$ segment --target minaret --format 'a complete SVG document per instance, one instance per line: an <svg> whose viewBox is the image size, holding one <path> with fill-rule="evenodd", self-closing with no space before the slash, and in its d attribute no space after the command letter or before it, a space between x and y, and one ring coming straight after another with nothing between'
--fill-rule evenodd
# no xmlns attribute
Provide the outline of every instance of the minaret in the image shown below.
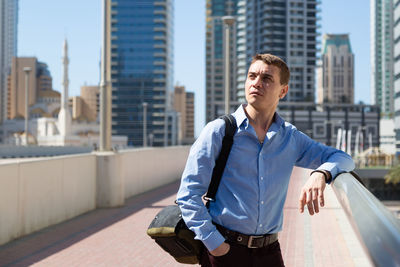
<svg viewBox="0 0 400 267"><path fill-rule="evenodd" d="M59 132L61 136L66 136L70 135L71 127L71 115L68 106L68 87L69 83L68 76L68 66L69 62L68 55L68 49L67 40L65 39L63 46L63 56L62 60L63 66L63 79L62 83L63 89L61 96L61 104L60 111L58 117L58 124Z"/></svg>

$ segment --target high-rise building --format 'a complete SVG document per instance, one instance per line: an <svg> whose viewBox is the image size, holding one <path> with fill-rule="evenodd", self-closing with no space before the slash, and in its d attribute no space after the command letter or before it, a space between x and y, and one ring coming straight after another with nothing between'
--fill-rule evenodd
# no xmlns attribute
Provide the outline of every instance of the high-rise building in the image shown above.
<svg viewBox="0 0 400 267"><path fill-rule="evenodd" d="M0 124L6 119L7 115L7 91L8 85L7 78L11 70L11 65L13 57L17 56L17 33L18 11L18 0L0 0Z"/></svg>
<svg viewBox="0 0 400 267"><path fill-rule="evenodd" d="M186 122L185 135L185 139L186 141L187 139L190 144L193 139L194 142L194 119L195 101L194 92L186 92Z"/></svg>
<svg viewBox="0 0 400 267"><path fill-rule="evenodd" d="M393 21L395 21L394 26L393 32L394 34L393 38L394 42L394 53L393 57L394 65L394 72L393 77L394 75L394 122L396 145L396 155L400 155L400 22L400 0L396 0L394 3L394 9L393 13L394 13Z"/></svg>
<svg viewBox="0 0 400 267"><path fill-rule="evenodd" d="M209 121L223 114L225 109L225 96L224 92L226 83L224 75L225 68L224 53L225 26L223 22L223 17L230 16L237 18L238 0L207 0L206 3L206 121ZM229 61L230 69L230 101L234 103L236 102L236 66L237 62L236 57L236 45L237 29L235 22L230 31L230 45L229 43L230 55Z"/></svg>
<svg viewBox="0 0 400 267"><path fill-rule="evenodd" d="M145 130L152 140L152 146L163 146L173 143L170 139L174 136L170 134L171 126L170 121L173 114L172 110L173 82L173 0L114 0L108 2L109 7L107 40L109 56L109 75L107 79L111 82L112 92L112 134L128 136L128 145L133 146L143 146L144 122L147 121ZM144 109L143 102L147 103L146 120L143 119Z"/></svg>
<svg viewBox="0 0 400 267"><path fill-rule="evenodd" d="M12 66L10 75L8 77L7 104L8 102L7 119L24 118L25 116L25 96L26 98L25 89L26 74L24 71L24 67L28 67L32 70L29 72L28 95L28 105L30 109L36 108L36 113L40 108L41 112L37 116L41 114L44 116L52 116L55 110L59 108L60 102L60 93L52 90L52 78L50 73L46 64L38 61L35 57L12 57Z"/></svg>
<svg viewBox="0 0 400 267"><path fill-rule="evenodd" d="M393 0L371 0L370 4L371 26L371 85L371 102L381 107L381 116L390 117L394 114L394 82L393 78L394 52L393 47L394 43L393 32Z"/></svg>
<svg viewBox="0 0 400 267"><path fill-rule="evenodd" d="M89 123L96 122L98 121L99 108L100 100L99 86L90 86L84 85L86 86L81 86L81 96L75 96L69 97L68 102L69 110L71 111L72 119L80 121L85 121Z"/></svg>
<svg viewBox="0 0 400 267"><path fill-rule="evenodd" d="M234 0L227 1L217 0L207 0L206 33L206 120L209 121L224 113L224 33L223 16L234 16L235 22L232 31L230 54L231 79L230 84L231 91L230 98L232 106L245 101L244 94L244 86L247 70L250 64L252 56L257 53L272 53L282 58L288 65L291 71L290 90L283 101L314 101L315 85L315 72L317 53L317 14L319 10L317 6L321 2L317 0Z"/></svg>
<svg viewBox="0 0 400 267"><path fill-rule="evenodd" d="M320 65L317 72L318 79L317 98L317 103L345 103L354 104L354 55L352 52L348 34L324 34L323 40Z"/></svg>
<svg viewBox="0 0 400 267"><path fill-rule="evenodd" d="M247 48L247 54L246 59L248 68L250 57L256 53L272 53L282 58L288 65L291 71L290 90L283 101L314 101L315 85L315 73L317 50L317 14L319 10L317 7L320 1L314 0L281 0L277 1L259 0L252 0L247 1L246 14L247 32L246 30Z"/></svg>
<svg viewBox="0 0 400 267"><path fill-rule="evenodd" d="M174 107L175 111L179 112L180 116L179 117L180 119L178 123L179 127L178 128L178 140L183 144L192 144L194 137L194 92L186 92L185 87L183 86L175 86L174 97Z"/></svg>
<svg viewBox="0 0 400 267"><path fill-rule="evenodd" d="M175 86L174 89L174 110L178 112L180 115L179 114L179 119L178 126L179 124L178 131L178 140L182 140L184 138L186 125L186 91L184 86Z"/></svg>

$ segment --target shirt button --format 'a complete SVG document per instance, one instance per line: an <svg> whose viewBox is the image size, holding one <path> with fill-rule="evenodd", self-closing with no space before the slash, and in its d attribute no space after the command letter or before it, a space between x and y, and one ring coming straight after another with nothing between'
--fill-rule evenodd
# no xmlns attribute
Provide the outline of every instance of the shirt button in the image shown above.
<svg viewBox="0 0 400 267"><path fill-rule="evenodd" d="M262 224L260 224L259 227L262 227Z"/></svg>
<svg viewBox="0 0 400 267"><path fill-rule="evenodd" d="M261 204L264 204L264 201L261 201Z"/></svg>
<svg viewBox="0 0 400 267"><path fill-rule="evenodd" d="M265 179L263 178L265 177L260 177L261 180Z"/></svg>

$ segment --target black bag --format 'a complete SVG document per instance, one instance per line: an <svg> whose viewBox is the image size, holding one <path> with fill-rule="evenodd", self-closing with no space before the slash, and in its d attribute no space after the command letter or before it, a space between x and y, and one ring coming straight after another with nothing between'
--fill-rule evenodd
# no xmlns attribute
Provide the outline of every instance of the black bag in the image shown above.
<svg viewBox="0 0 400 267"><path fill-rule="evenodd" d="M200 258L203 248L203 242L194 239L195 235L186 225L182 217L180 209L177 205L172 205L166 207L159 212L148 227L147 234L159 245L167 252L174 257L177 262L189 264L195 264L199 263ZM236 121L232 115L224 115L222 118L225 122L226 127L221 150L214 167L210 184L207 193L204 198L208 209L209 202L214 200L233 142L233 137L237 128Z"/></svg>
<svg viewBox="0 0 400 267"><path fill-rule="evenodd" d="M174 257L177 262L189 264L195 264L199 262L199 256L201 255L202 247L202 242L194 239L195 234L190 230L187 227L182 218L180 208L176 205L170 205L160 211L153 220L147 230L147 234L153 238L157 244Z"/></svg>

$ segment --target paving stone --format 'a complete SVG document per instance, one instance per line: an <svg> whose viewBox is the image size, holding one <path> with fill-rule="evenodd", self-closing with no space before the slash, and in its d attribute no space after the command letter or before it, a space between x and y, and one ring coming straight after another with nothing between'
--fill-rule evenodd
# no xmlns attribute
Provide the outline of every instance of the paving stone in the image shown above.
<svg viewBox="0 0 400 267"><path fill-rule="evenodd" d="M179 181L128 199L123 207L95 210L54 226L50 227L0 246L0 266L107 266L147 266L151 267L186 266L176 262L153 241L146 233L146 229L156 213L164 207L173 204L179 185ZM331 189L327 188L326 206L316 215L300 214L298 210L298 198L300 190L309 172L303 169L295 169L292 176L285 205L283 230L279 236L283 255L286 266L368 266L359 254L355 261L347 245L349 237L343 238L343 226L339 224L336 218L338 212L343 212L332 194ZM357 240L351 244L357 244Z"/></svg>

